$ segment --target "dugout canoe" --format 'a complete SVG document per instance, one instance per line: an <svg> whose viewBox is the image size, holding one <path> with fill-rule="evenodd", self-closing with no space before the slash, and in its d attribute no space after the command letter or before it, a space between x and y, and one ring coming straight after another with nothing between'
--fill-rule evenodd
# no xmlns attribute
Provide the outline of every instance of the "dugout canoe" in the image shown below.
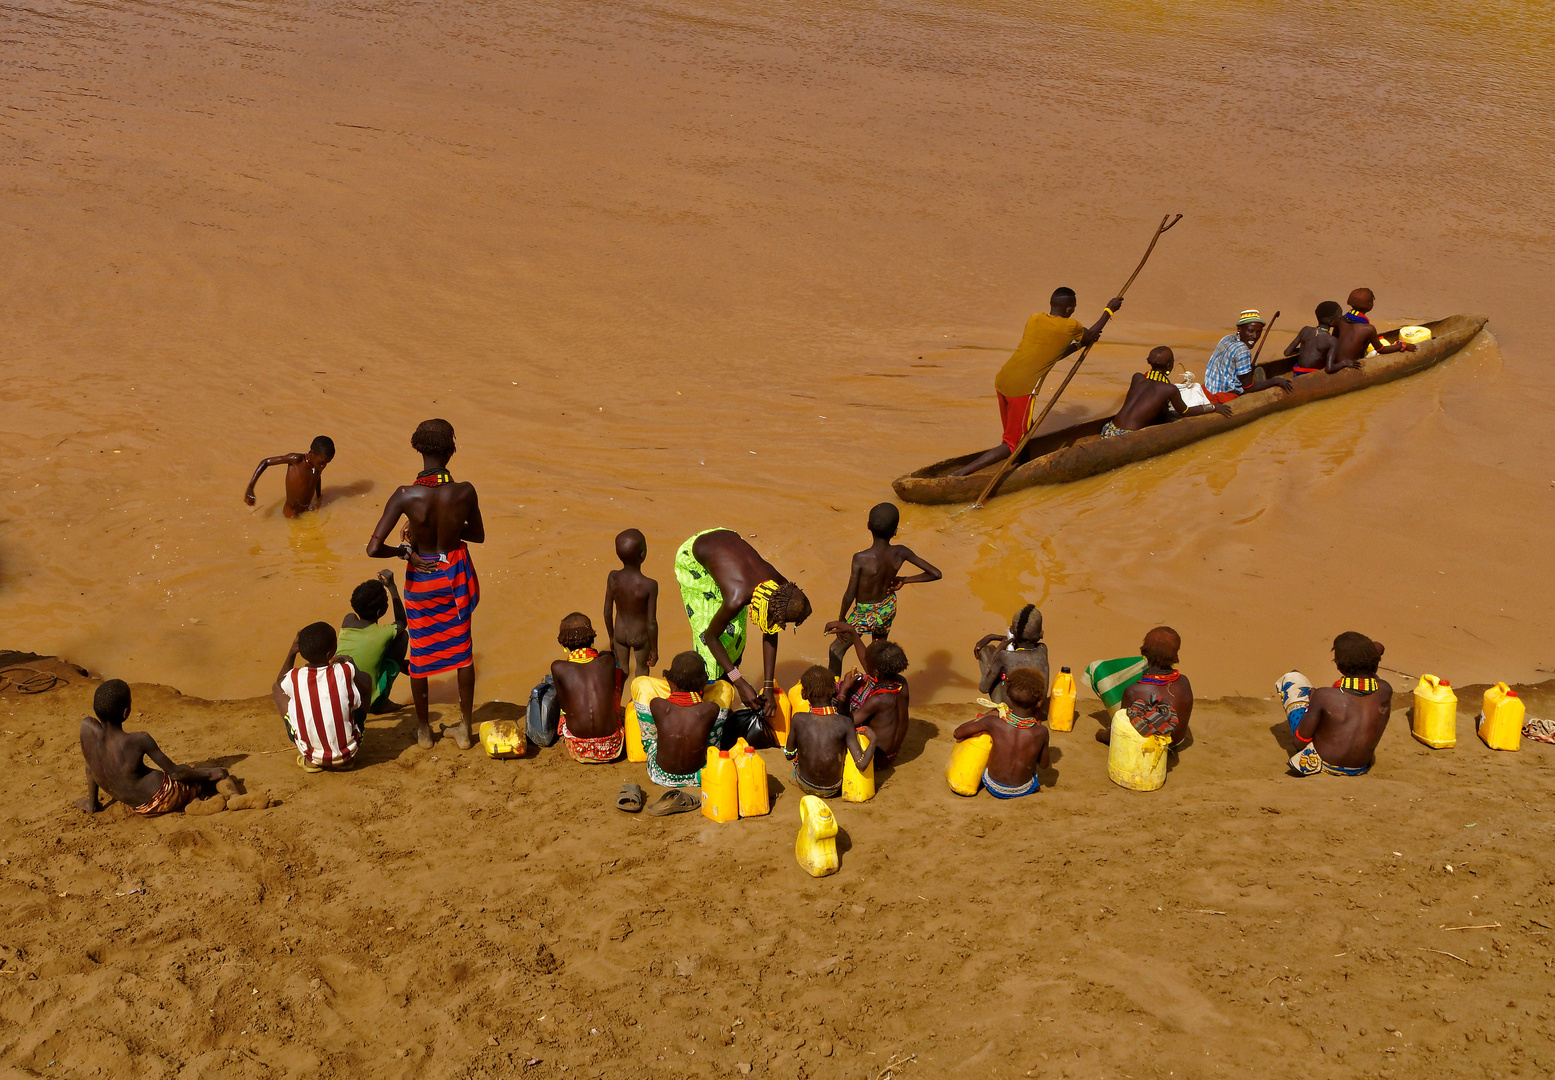
<svg viewBox="0 0 1555 1080"><path fill-rule="evenodd" d="M1293 393L1274 388L1242 396L1230 405L1232 415L1206 414L1156 425L1122 436L1102 440L1100 433L1110 415L1037 436L1023 450L1020 463L1010 470L994 494L1003 494L1034 486L1067 483L1166 453L1253 422L1263 416L1390 382L1433 367L1465 347L1488 322L1487 316L1457 315L1425 324L1433 336L1414 352L1389 354L1364 360L1361 370L1347 369L1335 375L1316 373L1297 377ZM974 503L1001 462L964 478L947 475L976 457L981 451L944 460L895 479L893 489L904 502L933 505ZM1269 378L1288 374L1294 361L1282 357L1260 363Z"/></svg>

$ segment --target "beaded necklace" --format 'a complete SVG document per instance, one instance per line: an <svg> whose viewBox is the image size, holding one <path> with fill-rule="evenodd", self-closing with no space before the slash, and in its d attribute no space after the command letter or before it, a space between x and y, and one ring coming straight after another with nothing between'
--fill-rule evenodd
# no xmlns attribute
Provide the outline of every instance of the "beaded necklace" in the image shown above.
<svg viewBox="0 0 1555 1080"><path fill-rule="evenodd" d="M1340 682L1341 690L1362 694L1368 694L1376 692L1379 686L1378 680L1372 677L1360 678L1345 677Z"/></svg>
<svg viewBox="0 0 1555 1080"><path fill-rule="evenodd" d="M1369 324L1369 319L1365 314L1353 308L1344 315L1345 320L1351 323L1358 324Z"/></svg>
<svg viewBox="0 0 1555 1080"><path fill-rule="evenodd" d="M1175 670L1165 673L1147 673L1141 676L1140 681L1160 685L1173 683L1181 677L1181 673Z"/></svg>
<svg viewBox="0 0 1555 1080"><path fill-rule="evenodd" d="M810 713L817 715L834 715L837 711L835 707L825 706L821 707L811 706Z"/></svg>
<svg viewBox="0 0 1555 1080"><path fill-rule="evenodd" d="M414 482L414 486L420 486L435 487L454 482L452 476L445 468L441 470L433 470L420 474Z"/></svg>
<svg viewBox="0 0 1555 1080"><path fill-rule="evenodd" d="M1170 381L1166 373L1160 371L1152 368L1146 374L1147 380L1165 383Z"/></svg>
<svg viewBox="0 0 1555 1080"><path fill-rule="evenodd" d="M590 661L599 655L598 651L590 647L586 647L578 649L571 649L567 650L567 660L578 663L584 663Z"/></svg>
<svg viewBox="0 0 1555 1080"><path fill-rule="evenodd" d="M702 699L697 692L674 691L668 695L668 701L674 705L686 707L700 703Z"/></svg>

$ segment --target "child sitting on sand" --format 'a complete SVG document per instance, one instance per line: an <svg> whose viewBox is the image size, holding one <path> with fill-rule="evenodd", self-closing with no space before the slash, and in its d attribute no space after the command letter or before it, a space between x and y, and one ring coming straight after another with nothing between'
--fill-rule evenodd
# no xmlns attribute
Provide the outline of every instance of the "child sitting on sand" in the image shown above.
<svg viewBox="0 0 1555 1080"><path fill-rule="evenodd" d="M836 692L836 679L827 668L812 665L800 678L801 691L810 705L809 711L796 713L791 719L784 755L793 763L793 778L803 792L822 798L833 798L840 795L843 777L844 755L851 755L856 768L862 772L873 759L880 741L872 739L867 749L861 745L853 723L832 705Z"/></svg>
<svg viewBox="0 0 1555 1080"><path fill-rule="evenodd" d="M99 686L94 696L95 717L84 717L80 729L80 745L85 762L86 796L74 804L88 814L97 813L99 788L131 808L136 815L151 816L175 812L188 807L190 813L210 813L226 808L225 792L218 793L214 785L222 781L235 793L223 768L199 769L178 765L165 755L149 732L124 732L123 725L131 711L131 692L124 680L112 679ZM159 769L148 769L142 759L149 756Z"/></svg>
<svg viewBox="0 0 1555 1080"><path fill-rule="evenodd" d="M1375 749L1390 719L1392 686L1376 676L1384 647L1361 633L1347 631L1333 640L1333 658L1342 677L1333 687L1314 688L1298 670L1286 673L1275 686L1283 701L1291 730L1299 749L1289 762L1292 772L1305 776L1322 772L1350 776L1364 775L1373 766Z"/></svg>
<svg viewBox="0 0 1555 1080"><path fill-rule="evenodd" d="M978 660L981 671L979 689L997 703L1007 702L1004 683L1010 673L1021 668L1031 668L1041 674L1044 687L1048 686L1050 675L1047 645L1043 641L1043 614L1030 603L1018 611L1012 619L1009 630L1004 633L985 635L974 647L974 657Z"/></svg>
<svg viewBox="0 0 1555 1080"><path fill-rule="evenodd" d="M1124 689L1120 702L1136 732L1142 737L1165 736L1170 740L1169 748L1175 752L1184 748L1192 741L1189 726L1194 706L1194 694L1189 679L1176 669L1180 656L1181 636L1171 627L1160 626L1148 631L1140 648L1146 665L1140 677ZM1099 742L1110 743L1111 729L1104 727L1096 735Z"/></svg>
<svg viewBox="0 0 1555 1080"><path fill-rule="evenodd" d="M837 696L839 704L856 728L868 727L871 740L887 763L894 763L907 734L910 693L907 681L902 675L909 662L904 651L898 643L878 639L865 648L858 630L844 621L827 624L826 630L837 635L837 639L852 645L865 670L851 672L841 683Z"/></svg>
<svg viewBox="0 0 1555 1080"><path fill-rule="evenodd" d="M403 668L409 641L406 611L395 584L393 571L383 570L374 579L362 583L354 589L350 600L352 612L344 617L338 635L336 655L350 659L359 670L367 674L371 686L369 711L375 713L389 712L401 707L394 704L389 697L394 681ZM393 624L383 625L378 621L387 613L391 600L394 608Z"/></svg>
<svg viewBox="0 0 1555 1080"><path fill-rule="evenodd" d="M285 719L288 734L298 750L297 766L310 773L349 766L359 751L372 686L366 673L359 670L348 658L336 655L337 635L328 623L316 622L303 628L294 638L271 692L279 714ZM294 667L300 654L306 666Z"/></svg>
<svg viewBox="0 0 1555 1080"><path fill-rule="evenodd" d="M622 531L615 539L615 551L623 567L608 574L603 616L607 636L618 667L625 674L631 674L631 654L636 651L637 677L648 675L650 667L658 662L658 627L656 617L658 582L642 574L641 567L647 555L646 539L636 528Z"/></svg>
<svg viewBox="0 0 1555 1080"><path fill-rule="evenodd" d="M597 635L586 615L574 611L561 621L557 641L566 651L566 657L550 665L560 711L559 731L573 760L582 763L608 763L620 758L624 745L624 724L618 707L622 678L613 654L601 654L592 647Z"/></svg>
<svg viewBox="0 0 1555 1080"><path fill-rule="evenodd" d="M1042 675L1034 669L1024 668L1012 672L1005 684L1008 704L980 700L980 704L993 705L992 710L958 727L953 736L957 742L983 734L991 736L992 744L989 759L983 775L983 787L996 798L1013 799L1034 793L1041 788L1036 769L1050 767L1049 733L1041 720L1047 688Z"/></svg>
<svg viewBox="0 0 1555 1080"><path fill-rule="evenodd" d="M859 634L869 633L875 642L886 640L896 617L896 593L902 585L940 580L943 574L904 545L891 543L899 527L900 513L894 504L888 502L875 505L868 515L867 526L873 537L873 545L853 555L849 581L842 598L839 619L850 623ZM833 675L840 675L848 643L839 637L831 645L829 665ZM899 576L904 562L920 568L922 573L908 577Z"/></svg>
<svg viewBox="0 0 1555 1080"><path fill-rule="evenodd" d="M704 701L700 694L705 684L705 666L698 653L687 651L676 656L664 674L672 691L667 698L655 698L649 702L649 719L640 725L649 778L654 784L671 789L690 788L699 785L699 773L706 761L708 747L719 745L728 712L713 701ZM701 802L695 797L672 789L648 810L659 816L697 809Z"/></svg>

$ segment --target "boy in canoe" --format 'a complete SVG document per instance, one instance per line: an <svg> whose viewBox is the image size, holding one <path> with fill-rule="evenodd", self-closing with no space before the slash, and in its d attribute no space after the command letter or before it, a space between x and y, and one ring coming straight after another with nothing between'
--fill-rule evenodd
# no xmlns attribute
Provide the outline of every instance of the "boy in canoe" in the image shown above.
<svg viewBox="0 0 1555 1080"><path fill-rule="evenodd" d="M811 706L809 711L797 713L792 717L784 752L786 758L793 762L793 778L804 793L826 799L839 796L842 786L845 756L851 756L856 768L861 771L868 767L880 743L872 739L868 748L861 746L853 721L830 704L822 705L817 702L833 702L836 690L836 680L829 670L817 665L805 670L800 681L802 693Z"/></svg>
<svg viewBox="0 0 1555 1080"><path fill-rule="evenodd" d="M1321 772L1349 776L1364 775L1373 766L1375 749L1390 719L1392 686L1376 676L1384 647L1361 633L1349 632L1337 636L1332 645L1335 663L1342 677L1333 687L1314 688L1299 671L1288 672L1277 681L1276 688L1281 697L1298 750L1289 763L1293 773L1304 776Z"/></svg>
<svg viewBox="0 0 1555 1080"><path fill-rule="evenodd" d="M1100 435L1105 439L1130 434L1145 427L1169 421L1172 417L1168 409L1174 410L1177 416L1183 418L1215 412L1227 417L1231 415L1229 406L1219 403L1187 407L1177 386L1170 381L1169 376L1175 362L1171 348L1160 346L1152 350L1147 359L1148 371L1134 373L1124 402L1115 416L1107 422Z"/></svg>
<svg viewBox="0 0 1555 1080"><path fill-rule="evenodd" d="M893 503L885 502L872 507L866 524L874 539L871 546L853 555L849 581L842 598L839 621L846 621L860 634L869 633L875 642L887 639L896 614L896 593L902 585L940 580L942 575L938 569L919 558L909 547L891 543L899 526L899 510ZM849 641L838 635L830 647L829 666L833 674L840 676ZM923 572L909 577L899 576L903 563L910 563Z"/></svg>
<svg viewBox="0 0 1555 1080"><path fill-rule="evenodd" d="M994 798L1011 799L1036 793L1041 787L1036 771L1050 766L1050 734L1041 721L1047 686L1040 673L1033 669L1026 668L1013 672L1006 685L1009 704L995 704L994 709L958 727L953 736L957 742L983 734L989 735L993 744L982 779L983 786Z"/></svg>
<svg viewBox="0 0 1555 1080"><path fill-rule="evenodd" d="M1292 380L1283 377L1270 380L1255 380L1252 350L1266 326L1257 309L1246 309L1239 315L1236 332L1220 339L1206 364L1204 389L1210 401L1216 403L1228 403L1245 394L1277 386L1289 391L1295 389Z"/></svg>
<svg viewBox="0 0 1555 1080"><path fill-rule="evenodd" d="M1359 361L1364 357L1368 348L1374 348L1378 354L1384 354L1413 351L1417 348L1414 344L1400 340L1384 344L1369 320L1369 313L1376 301L1372 289L1358 288L1351 293L1348 299L1349 309L1337 327L1339 361Z"/></svg>
<svg viewBox="0 0 1555 1080"><path fill-rule="evenodd" d="M1337 301L1324 301L1314 310L1318 325L1302 327L1295 339L1285 348L1285 357L1297 357L1291 373L1296 376L1318 372L1335 373L1346 368L1360 368L1359 360L1340 361L1338 357L1338 339L1334 331L1343 310Z"/></svg>
<svg viewBox="0 0 1555 1080"><path fill-rule="evenodd" d="M301 513L317 509L321 500L322 473L335 456L335 445L330 437L321 435L314 438L307 453L293 453L265 458L259 463L248 484L243 497L246 505L255 506L255 486L259 478L269 467L284 465L288 467L285 480L286 498L282 511L286 518L295 518Z"/></svg>
<svg viewBox="0 0 1555 1080"><path fill-rule="evenodd" d="M1060 359L1098 340L1109 319L1121 306L1123 297L1114 297L1094 324L1089 329L1072 317L1077 305L1075 290L1061 286L1050 296L1050 312L1033 314L1027 322L1021 342L997 375L994 383L1004 435L1001 443L951 475L969 475L1009 457L1024 436L1031 420L1033 396L1050 370Z"/></svg>

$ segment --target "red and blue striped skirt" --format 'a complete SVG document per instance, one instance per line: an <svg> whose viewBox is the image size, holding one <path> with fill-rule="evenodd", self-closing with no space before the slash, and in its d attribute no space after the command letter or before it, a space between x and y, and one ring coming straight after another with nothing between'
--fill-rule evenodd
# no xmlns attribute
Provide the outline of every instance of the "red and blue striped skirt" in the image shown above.
<svg viewBox="0 0 1555 1080"><path fill-rule="evenodd" d="M479 583L465 544L457 548L445 554L436 570L422 572L407 566L404 593L409 632L408 673L411 678L422 679L463 668L473 663L472 616L479 599Z"/></svg>

